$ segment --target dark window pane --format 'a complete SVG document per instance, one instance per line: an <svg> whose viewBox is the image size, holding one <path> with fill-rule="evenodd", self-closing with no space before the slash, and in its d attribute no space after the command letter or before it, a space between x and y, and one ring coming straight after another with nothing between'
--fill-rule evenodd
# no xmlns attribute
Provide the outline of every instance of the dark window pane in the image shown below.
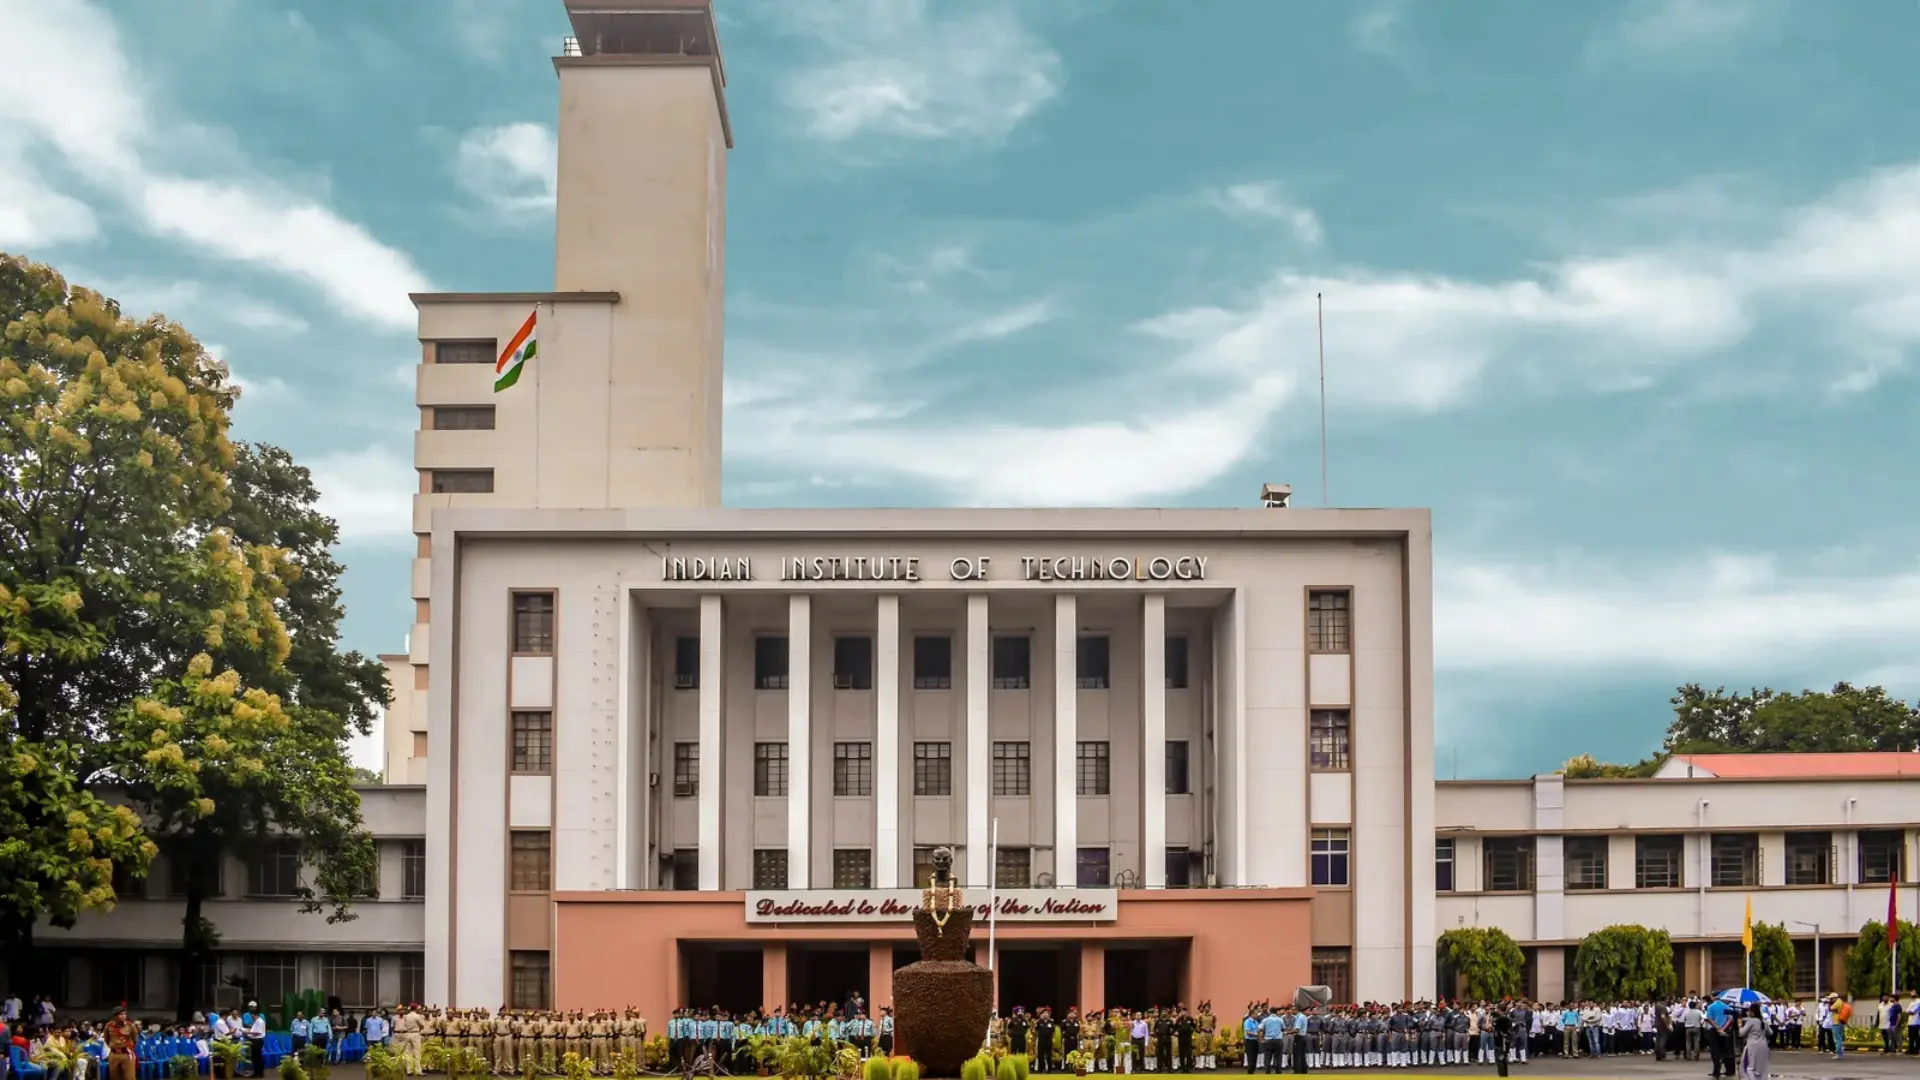
<svg viewBox="0 0 1920 1080"><path fill-rule="evenodd" d="M1030 639L1025 636L999 635L992 639L991 675L992 687L998 689L1028 689L1030 685Z"/></svg>
<svg viewBox="0 0 1920 1080"><path fill-rule="evenodd" d="M754 660L755 688L763 690L782 690L789 688L789 650L788 639L784 636L765 635L755 638Z"/></svg>
<svg viewBox="0 0 1920 1080"><path fill-rule="evenodd" d="M1185 637L1167 637L1165 643L1165 683L1167 689L1189 689L1189 639Z"/></svg>
<svg viewBox="0 0 1920 1080"><path fill-rule="evenodd" d="M698 689L701 664L700 639L696 636L680 636L675 639L674 652L673 685L678 690Z"/></svg>
<svg viewBox="0 0 1920 1080"><path fill-rule="evenodd" d="M842 636L834 638L834 688L848 690L873 690L873 638L865 636Z"/></svg>
<svg viewBox="0 0 1920 1080"><path fill-rule="evenodd" d="M1348 652L1351 646L1350 617L1350 594L1344 590L1313 591L1309 597L1309 617L1308 628L1309 650L1315 652Z"/></svg>
<svg viewBox="0 0 1920 1080"><path fill-rule="evenodd" d="M1109 688L1110 676L1110 641L1106 635L1079 635L1077 645L1076 684L1079 689L1098 690Z"/></svg>
<svg viewBox="0 0 1920 1080"><path fill-rule="evenodd" d="M921 690L941 690L950 689L952 684L952 638L944 636L916 636L913 644L914 688Z"/></svg>

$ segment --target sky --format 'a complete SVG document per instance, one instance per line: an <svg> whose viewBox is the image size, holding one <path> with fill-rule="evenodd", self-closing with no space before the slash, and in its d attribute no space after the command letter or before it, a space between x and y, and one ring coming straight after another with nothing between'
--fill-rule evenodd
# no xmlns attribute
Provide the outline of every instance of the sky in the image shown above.
<svg viewBox="0 0 1920 1080"><path fill-rule="evenodd" d="M1825 687L1843 678L1920 696L1920 384L1920 64L1920 1L1642 0L1585 3L1212 0L718 0L735 147L729 159L726 501L736 506L1252 505L1262 481L1293 482L1299 505L1431 507L1435 533L1437 770L1442 777L1529 775L1579 753L1635 759L1657 746L1677 683ZM414 313L406 292L550 289L556 53L568 29L561 0L0 0L0 250L30 254L138 312L165 311L226 359L245 387L234 434L283 444L311 468L344 535L349 646L399 652L408 631ZM1324 295L1329 484L1322 487L1314 296Z"/></svg>

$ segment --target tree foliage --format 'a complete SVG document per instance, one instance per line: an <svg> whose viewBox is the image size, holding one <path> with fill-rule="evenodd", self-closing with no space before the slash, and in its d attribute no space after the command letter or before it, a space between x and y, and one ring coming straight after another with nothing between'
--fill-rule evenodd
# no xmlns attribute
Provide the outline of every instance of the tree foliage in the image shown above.
<svg viewBox="0 0 1920 1080"><path fill-rule="evenodd" d="M1756 922L1752 925L1753 947L1751 958L1751 987L1777 1000L1787 1000L1793 997L1793 981L1795 965L1795 947L1785 925Z"/></svg>
<svg viewBox="0 0 1920 1080"><path fill-rule="evenodd" d="M1651 757L1630 765L1601 762L1586 753L1574 757L1565 762L1559 771L1566 779L1627 778L1642 778L1652 776L1664 762L1664 756Z"/></svg>
<svg viewBox="0 0 1920 1080"><path fill-rule="evenodd" d="M237 391L225 369L183 328L162 318L127 320L114 302L23 259L0 255L0 673L5 745L0 748L0 932L16 951L26 946L39 916L69 926L81 909L110 905L113 869L143 874L158 839L199 850L211 883L215 843L243 850L277 834L300 841L318 872L309 900L325 896L339 919L370 877L372 856L345 756L345 738L368 729L387 692L378 663L338 649L340 609L334 523L317 511L311 479L282 450L230 442L226 431ZM185 937L190 952L213 935L189 917Z"/></svg>
<svg viewBox="0 0 1920 1080"><path fill-rule="evenodd" d="M1667 931L1635 925L1614 925L1589 933L1579 944L1575 958L1575 971L1582 997L1597 1000L1644 1000L1673 994L1677 984L1672 942Z"/></svg>
<svg viewBox="0 0 1920 1080"><path fill-rule="evenodd" d="M1858 998L1872 998L1888 992L1891 962L1886 923L1876 920L1865 923L1846 957L1846 984L1849 995ZM1901 918L1898 923L1899 951L1899 986L1902 991L1920 988L1920 926Z"/></svg>
<svg viewBox="0 0 1920 1080"><path fill-rule="evenodd" d="M1903 751L1920 750L1920 709L1888 694L1882 686L1857 687L1841 681L1830 691L1782 692L1760 687L1744 693L1731 693L1723 686L1710 691L1695 683L1679 687L1671 701L1676 712L1662 748L1668 754L1705 753L1765 753Z"/></svg>
<svg viewBox="0 0 1920 1080"><path fill-rule="evenodd" d="M1508 934L1498 928L1460 927L1441 934L1437 943L1439 957L1459 978L1467 998L1490 1001L1517 996L1522 990L1526 963L1524 953Z"/></svg>

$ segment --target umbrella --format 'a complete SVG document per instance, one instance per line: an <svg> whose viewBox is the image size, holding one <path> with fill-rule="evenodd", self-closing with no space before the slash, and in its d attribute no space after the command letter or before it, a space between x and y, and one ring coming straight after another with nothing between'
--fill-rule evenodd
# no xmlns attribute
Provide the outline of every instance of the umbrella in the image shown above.
<svg viewBox="0 0 1920 1080"><path fill-rule="evenodd" d="M1749 1006L1759 1004L1768 1004L1771 1000L1768 996L1754 989L1742 987L1727 989L1715 995L1716 1000L1732 1005L1741 1006Z"/></svg>

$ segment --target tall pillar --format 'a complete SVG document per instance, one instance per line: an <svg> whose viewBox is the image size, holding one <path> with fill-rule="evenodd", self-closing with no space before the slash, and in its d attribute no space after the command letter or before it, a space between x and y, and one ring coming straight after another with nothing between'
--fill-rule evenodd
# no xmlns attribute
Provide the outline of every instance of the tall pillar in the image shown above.
<svg viewBox="0 0 1920 1080"><path fill-rule="evenodd" d="M877 599L875 661L876 728L873 772L875 825L874 886L882 889L899 888L900 818L899 779L900 647L900 596L886 593ZM873 998L877 1009L878 997Z"/></svg>
<svg viewBox="0 0 1920 1080"><path fill-rule="evenodd" d="M1149 594L1143 598L1142 719L1143 723L1142 770L1142 856L1143 882L1146 888L1164 888L1166 884L1166 688L1165 684L1166 598L1163 594Z"/></svg>
<svg viewBox="0 0 1920 1080"><path fill-rule="evenodd" d="M810 887L811 819L811 676L813 671L810 596L797 593L789 598L788 671L788 727L787 736L788 772L787 803L788 889L806 889Z"/></svg>
<svg viewBox="0 0 1920 1080"><path fill-rule="evenodd" d="M771 1015L775 1009L784 1009L789 1002L788 971L788 950L786 942L774 940L763 943L762 1009L763 1015ZM677 956L679 949L669 950ZM676 997L675 1004L679 1006L680 1002Z"/></svg>
<svg viewBox="0 0 1920 1080"><path fill-rule="evenodd" d="M1055 878L1056 887L1077 887L1077 740L1077 650L1078 630L1076 597L1063 592L1056 596L1055 614L1054 667L1055 696L1054 719L1055 744L1054 813Z"/></svg>
<svg viewBox="0 0 1920 1080"><path fill-rule="evenodd" d="M988 864L990 800L989 693L991 682L991 647L989 596L974 593L967 598L966 636L967 652L966 679L966 780L965 801L967 847L965 881L968 888L986 888L989 884Z"/></svg>
<svg viewBox="0 0 1920 1080"><path fill-rule="evenodd" d="M893 959L894 945L890 940L871 944L869 951L869 985L866 997L869 1018L876 1018L881 1007L889 1007L893 1004L892 995Z"/></svg>
<svg viewBox="0 0 1920 1080"><path fill-rule="evenodd" d="M1097 939L1089 939L1082 942L1080 950L1080 982L1078 1003L1083 1015L1093 1011L1105 1011L1105 944Z"/></svg>
<svg viewBox="0 0 1920 1080"><path fill-rule="evenodd" d="M702 890L717 890L721 887L723 859L721 853L723 673L724 642L721 595L709 594L700 597L700 658L698 716L699 758L697 780L698 887Z"/></svg>

